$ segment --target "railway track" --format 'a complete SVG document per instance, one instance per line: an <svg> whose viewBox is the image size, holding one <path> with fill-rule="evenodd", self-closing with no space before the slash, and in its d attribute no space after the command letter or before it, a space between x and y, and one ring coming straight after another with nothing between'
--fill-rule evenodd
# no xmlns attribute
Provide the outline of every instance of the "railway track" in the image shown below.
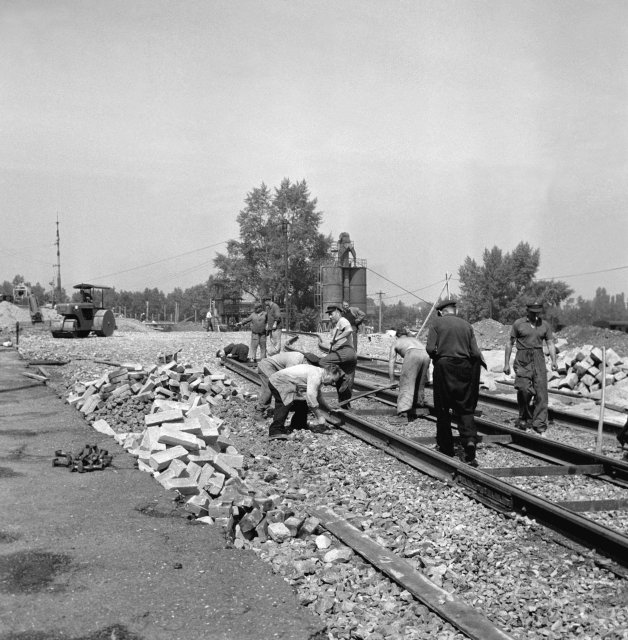
<svg viewBox="0 0 628 640"><path fill-rule="evenodd" d="M531 460L522 465L475 469L456 459L443 455L431 448L434 442L432 436L407 437L367 419L355 410L344 413L343 430L429 476L459 487L476 500L502 513L519 514L532 518L565 537L608 558L613 564L609 566L620 575L624 576L628 567L628 536L580 515L589 511L628 509L628 463L588 452L514 429L481 417L477 419L482 442L486 445L505 447ZM516 486L502 478L531 477L550 479L560 476L582 476L615 488L619 497L608 499L589 499L565 502L554 501ZM253 369L228 360L228 368L254 382L258 382L257 375ZM390 391L382 391L377 394L379 399L390 405L395 403L397 395ZM356 387L362 386L368 388L369 383L361 382Z"/></svg>

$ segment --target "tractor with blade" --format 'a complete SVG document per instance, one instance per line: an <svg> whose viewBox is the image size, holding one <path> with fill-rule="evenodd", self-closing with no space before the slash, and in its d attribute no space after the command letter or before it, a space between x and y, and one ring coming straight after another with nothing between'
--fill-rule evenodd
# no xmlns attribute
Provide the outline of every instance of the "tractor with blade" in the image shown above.
<svg viewBox="0 0 628 640"><path fill-rule="evenodd" d="M113 312L104 306L104 291L112 289L109 287L80 283L72 287L80 291L80 302L57 303L56 311L61 317L54 320L51 325L52 336L56 338L85 338L93 331L98 337L108 337L112 335L116 326Z"/></svg>

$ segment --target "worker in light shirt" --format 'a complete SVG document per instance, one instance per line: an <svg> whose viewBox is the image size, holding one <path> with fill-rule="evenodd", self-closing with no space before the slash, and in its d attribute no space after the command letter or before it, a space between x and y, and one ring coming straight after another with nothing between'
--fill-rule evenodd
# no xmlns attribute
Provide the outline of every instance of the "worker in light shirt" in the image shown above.
<svg viewBox="0 0 628 640"><path fill-rule="evenodd" d="M312 411L316 418L319 425L324 425L327 420L323 411L332 411L322 395L322 385L335 385L343 376L343 372L335 365L329 365L323 368L307 364L300 364L277 371L270 376L268 385L275 402L273 417L268 436L270 440L288 438L289 432L285 425L286 420L291 410L295 411L290 424L290 429L301 429L307 427L307 417L308 411Z"/></svg>

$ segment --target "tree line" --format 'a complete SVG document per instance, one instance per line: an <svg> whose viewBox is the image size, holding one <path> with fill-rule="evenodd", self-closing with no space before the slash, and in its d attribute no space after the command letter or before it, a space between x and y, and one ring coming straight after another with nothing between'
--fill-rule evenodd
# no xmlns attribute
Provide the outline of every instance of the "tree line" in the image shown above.
<svg viewBox="0 0 628 640"><path fill-rule="evenodd" d="M186 289L176 288L168 295L156 288L140 291L110 290L106 297L107 305L119 314L139 318L145 315L148 320L174 320L177 313L179 321L201 321L218 289L223 298L236 301L246 297L257 301L268 295L289 314L291 329L316 330L319 317L316 297L320 265L331 258L332 238L319 231L323 216L305 181L293 182L286 178L272 190L263 183L246 194L243 209L238 213L239 237L228 241L225 254L218 254L214 260L215 273L209 274L205 282ZM468 255L458 270L460 293L458 300L459 313L472 323L487 318L508 324L525 314L525 304L531 299L544 301L547 316L556 326L572 324L589 324L604 320L628 320L628 309L623 293L610 296L603 287L598 288L594 300L572 297L573 291L565 282L554 280L536 280L541 251L521 241L510 253L496 247L484 251L481 263ZM391 305L383 303L375 318L370 318L371 325L379 325L380 310L383 330L401 323L416 326L423 322L431 308L430 304L407 305L399 302ZM50 301L50 294L38 283L32 285L20 274L10 282L5 280L1 286L1 293L11 296L15 284L25 283L41 304ZM68 294L63 289L55 301L68 300ZM78 291L69 298L78 301ZM378 308L370 299L369 306Z"/></svg>

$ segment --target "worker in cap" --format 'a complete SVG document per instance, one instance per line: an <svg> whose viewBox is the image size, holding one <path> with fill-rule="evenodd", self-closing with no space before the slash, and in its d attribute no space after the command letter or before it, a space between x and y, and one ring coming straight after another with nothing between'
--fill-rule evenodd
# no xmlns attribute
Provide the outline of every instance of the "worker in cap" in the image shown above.
<svg viewBox="0 0 628 640"><path fill-rule="evenodd" d="M418 339L411 337L405 325L398 325L395 330L396 339L391 345L389 353L389 379L391 384L395 384L395 366L399 356L403 359L399 380L399 390L397 400L397 415L389 420L393 423L398 424L408 423L414 421L418 415L428 415L429 411L425 405L424 389L427 381L430 359L423 344Z"/></svg>
<svg viewBox="0 0 628 640"><path fill-rule="evenodd" d="M255 362L257 354L258 346L260 353L260 361L267 357L266 327L267 323L267 314L261 303L256 303L254 307L254 311L248 316L236 324L237 328L250 323L251 328L250 347L248 357L250 361Z"/></svg>
<svg viewBox="0 0 628 640"><path fill-rule="evenodd" d="M359 328L363 323L366 315L358 306L350 306L348 301L344 300L342 303L342 314L350 323L352 330L352 334L353 346L357 354Z"/></svg>
<svg viewBox="0 0 628 640"><path fill-rule="evenodd" d="M451 425L452 413L456 416L463 453L462 460L473 466L478 466L476 458L477 430L474 419L474 415L479 396L480 368L486 365L477 344L472 326L465 320L457 316L455 300L448 298L441 301L436 305L439 315L433 322L428 335L426 350L433 362L434 370L433 377L434 403L437 419L437 445L440 452L449 456L454 456L454 444Z"/></svg>
<svg viewBox="0 0 628 640"><path fill-rule="evenodd" d="M550 356L552 370L557 370L556 351L552 329L548 322L540 317L543 307L542 301L532 300L526 304L526 316L515 320L512 326L509 341L505 349L505 362L503 370L505 374L510 375L510 361L512 350L516 346L514 365L515 380L514 385L516 389L519 415L515 424L519 429L526 430L531 428L541 435L548 429L548 403L547 370L543 347L545 342Z"/></svg>
<svg viewBox="0 0 628 640"><path fill-rule="evenodd" d="M264 296L263 301L267 316L266 327L266 334L270 342L269 348L272 352L279 353L281 350L282 328L282 321L281 310L278 304L273 301L270 296Z"/></svg>
<svg viewBox="0 0 628 640"><path fill-rule="evenodd" d="M349 320L343 316L343 308L341 303L331 303L326 306L332 328L330 333L329 346L325 346L321 337L318 338L320 350L328 350L327 354L321 358L319 364L324 367L333 364L338 365L345 375L336 381L336 386L339 402L347 401L351 398L357 360L357 355L352 342L352 329ZM344 408L350 408L348 402Z"/></svg>

